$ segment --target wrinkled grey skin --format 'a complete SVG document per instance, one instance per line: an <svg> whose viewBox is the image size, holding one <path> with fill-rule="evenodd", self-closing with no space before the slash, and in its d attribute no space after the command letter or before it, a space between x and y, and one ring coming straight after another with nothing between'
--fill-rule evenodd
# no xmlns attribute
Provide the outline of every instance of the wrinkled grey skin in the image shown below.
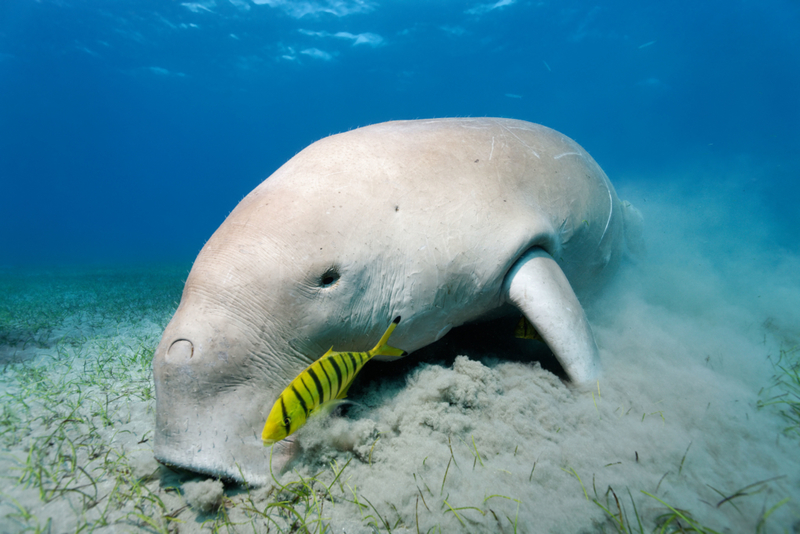
<svg viewBox="0 0 800 534"><path fill-rule="evenodd" d="M437 341L451 328L515 306L533 322L575 383L590 382L598 373L597 348L577 297L600 287L619 263L628 229L629 241L636 240L641 217L629 204L620 201L604 172L579 145L556 131L526 122L502 119L444 119L382 123L326 138L300 152L243 199L201 250L188 277L178 309L165 330L153 361L157 403L155 454L159 461L199 472L261 484L268 482L270 449L263 446L259 436L275 398L299 372L329 349L363 351L372 347L395 316L403 316L390 344L410 352ZM281 441L273 451L273 469L279 470L292 455L291 446Z"/></svg>

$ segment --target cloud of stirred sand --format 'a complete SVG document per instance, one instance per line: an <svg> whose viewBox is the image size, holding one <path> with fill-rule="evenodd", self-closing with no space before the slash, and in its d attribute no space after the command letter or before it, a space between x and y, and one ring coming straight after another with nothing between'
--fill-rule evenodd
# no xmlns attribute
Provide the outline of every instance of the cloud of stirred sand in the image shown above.
<svg viewBox="0 0 800 534"><path fill-rule="evenodd" d="M685 181L623 187L619 194L642 210L646 219L647 257L624 267L611 286L587 308L601 351L604 373L598 384L582 389L572 388L537 364L468 354L443 363L423 362L397 377L376 380L364 385L347 417L309 423L298 436L304 450L284 481L341 465L355 455L336 484L348 500L363 504L340 503L323 511L334 526L350 532L369 531L365 524L383 522L425 532L439 524L442 531L466 530L517 532L577 532L595 530L602 523L612 532L622 510L623 522L638 530L637 513L647 529L672 507L690 512L701 524L719 531L748 532L790 529L800 521L800 436L781 433L789 425L774 406L759 408L757 404L783 392L770 388L780 354L800 343L800 257L775 245L770 236L770 221L757 201L741 193L741 180L699 190L695 184L710 182L690 175ZM595 500L618 518L608 517Z"/></svg>

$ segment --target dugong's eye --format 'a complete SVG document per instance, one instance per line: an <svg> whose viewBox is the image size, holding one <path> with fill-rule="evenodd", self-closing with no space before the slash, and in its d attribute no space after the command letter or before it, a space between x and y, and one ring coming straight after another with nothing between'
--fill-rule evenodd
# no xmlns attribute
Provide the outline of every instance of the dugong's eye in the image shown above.
<svg viewBox="0 0 800 534"><path fill-rule="evenodd" d="M332 267L325 271L320 277L319 282L319 286L322 288L327 288L333 286L340 279L340 275L337 269Z"/></svg>

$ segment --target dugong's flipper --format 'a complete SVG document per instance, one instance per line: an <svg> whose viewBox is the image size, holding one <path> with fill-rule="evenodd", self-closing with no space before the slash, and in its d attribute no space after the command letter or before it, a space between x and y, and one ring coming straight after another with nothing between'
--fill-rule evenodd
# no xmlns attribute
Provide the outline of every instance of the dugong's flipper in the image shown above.
<svg viewBox="0 0 800 534"><path fill-rule="evenodd" d="M582 307L562 270L551 256L541 248L534 248L521 257L510 271L505 281L506 298L522 312L539 333L553 352L570 379L577 384L588 383L596 378L600 370L598 351L592 332Z"/></svg>

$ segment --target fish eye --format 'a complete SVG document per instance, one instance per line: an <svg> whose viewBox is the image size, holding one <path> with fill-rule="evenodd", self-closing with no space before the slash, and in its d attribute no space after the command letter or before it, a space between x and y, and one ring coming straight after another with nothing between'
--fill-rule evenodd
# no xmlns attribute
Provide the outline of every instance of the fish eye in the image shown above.
<svg viewBox="0 0 800 534"><path fill-rule="evenodd" d="M319 286L323 288L328 288L334 285L339 280L340 276L338 271L334 266L325 271L320 277L319 282Z"/></svg>
<svg viewBox="0 0 800 534"><path fill-rule="evenodd" d="M283 424L286 426L289 426L291 423L291 419L288 417L287 417L283 420Z"/></svg>

